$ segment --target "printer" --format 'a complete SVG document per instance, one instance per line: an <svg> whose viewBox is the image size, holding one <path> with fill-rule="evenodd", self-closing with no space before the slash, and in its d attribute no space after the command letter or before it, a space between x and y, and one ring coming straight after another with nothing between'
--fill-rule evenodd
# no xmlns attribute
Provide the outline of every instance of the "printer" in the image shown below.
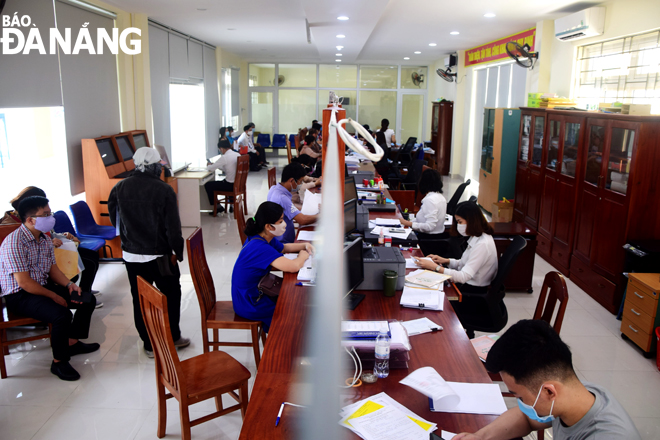
<svg viewBox="0 0 660 440"><path fill-rule="evenodd" d="M396 287L397 291L403 289L406 271L406 262L399 248L389 247L363 247L364 281L355 290L383 290L383 272L386 270L392 270L398 273L398 279Z"/></svg>

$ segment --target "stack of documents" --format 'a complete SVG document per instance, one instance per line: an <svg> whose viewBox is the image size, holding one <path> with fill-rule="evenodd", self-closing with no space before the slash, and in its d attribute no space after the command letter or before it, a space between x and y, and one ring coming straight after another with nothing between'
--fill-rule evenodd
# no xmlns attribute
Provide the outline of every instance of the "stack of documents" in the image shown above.
<svg viewBox="0 0 660 440"><path fill-rule="evenodd" d="M389 323L386 321L342 321L341 325L342 337L347 339L356 338L367 338L374 339L379 335L381 328L386 328L391 338L391 334L389 328Z"/></svg>
<svg viewBox="0 0 660 440"><path fill-rule="evenodd" d="M383 236L401 239L407 239L413 229L409 228L398 228L382 226L376 226L371 230L371 234L380 235L381 228L383 231Z"/></svg>
<svg viewBox="0 0 660 440"><path fill-rule="evenodd" d="M440 289L442 286L444 281L451 278L451 276L432 271L421 269L412 272L405 277L406 282L412 285L429 288L435 288Z"/></svg>
<svg viewBox="0 0 660 440"><path fill-rule="evenodd" d="M389 325L391 337L390 350L403 350L407 351L411 350L411 347L408 335L401 323L402 322L390 322ZM357 349L368 349L372 351L375 349L375 336L374 338L346 339L342 339L342 346L349 347L354 347Z"/></svg>
<svg viewBox="0 0 660 440"><path fill-rule="evenodd" d="M309 215L315 215L319 214L320 210L320 205L322 201L322 197L320 193L313 193L309 190L305 190L301 212L302 214Z"/></svg>
<svg viewBox="0 0 660 440"><path fill-rule="evenodd" d="M385 393L381 393L347 406L342 409L339 414L341 418L339 424L349 429L362 438L366 440L427 440L430 433L437 429L437 425L420 417L393 399Z"/></svg>
<svg viewBox="0 0 660 440"><path fill-rule="evenodd" d="M430 410L436 412L464 413L473 414L500 415L508 409L497 384L464 383L458 382L446 382L433 367L424 367L416 370L399 382L410 387L429 397Z"/></svg>
<svg viewBox="0 0 660 440"><path fill-rule="evenodd" d="M314 241L315 239L315 231L301 230L298 234L297 240L300 241Z"/></svg>
<svg viewBox="0 0 660 440"><path fill-rule="evenodd" d="M414 259L412 258L406 258L406 269L418 269L421 267L416 264ZM432 259L430 258L425 257L423 258L417 258L417 260L423 260L432 261Z"/></svg>
<svg viewBox="0 0 660 440"><path fill-rule="evenodd" d="M402 322L402 324L406 329L409 336L412 336L426 333L434 331L438 331L443 328L426 317L418 319Z"/></svg>
<svg viewBox="0 0 660 440"><path fill-rule="evenodd" d="M400 303L403 307L407 307L443 311L444 299L443 282L451 277L450 276L427 270L419 269L407 275Z"/></svg>

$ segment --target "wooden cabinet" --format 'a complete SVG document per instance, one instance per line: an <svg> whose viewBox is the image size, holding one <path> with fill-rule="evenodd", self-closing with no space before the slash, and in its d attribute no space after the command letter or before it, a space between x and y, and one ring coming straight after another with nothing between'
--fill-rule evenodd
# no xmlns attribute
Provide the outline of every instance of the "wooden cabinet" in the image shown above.
<svg viewBox="0 0 660 440"><path fill-rule="evenodd" d="M518 137L520 122L520 110L503 108L485 108L484 113L484 123L482 135L482 145L479 176L479 189L478 202L485 211L491 212L493 204L502 198L513 199L515 192L515 169Z"/></svg>
<svg viewBox="0 0 660 440"><path fill-rule="evenodd" d="M514 221L524 222L533 229L538 229L538 220L543 184L543 169L542 164L544 157L544 140L546 125L546 110L535 108L521 108L522 117L520 127L518 154L516 164L515 196L513 217Z"/></svg>
<svg viewBox="0 0 660 440"><path fill-rule="evenodd" d="M539 241L546 243L545 247L539 246L538 253L565 274L569 273L571 251L573 244L575 208L577 197L577 166L585 125L585 116L568 116L548 113L547 136L544 142L542 185L538 223Z"/></svg>
<svg viewBox="0 0 660 440"><path fill-rule="evenodd" d="M451 150L453 119L453 101L443 101L441 102L433 102L432 115L431 147L435 152L435 161L437 169L442 175L449 175L450 171Z"/></svg>
<svg viewBox="0 0 660 440"><path fill-rule="evenodd" d="M660 150L660 117L620 115L589 112L550 110L537 114L531 109L522 109L521 140L518 161L514 220L524 219L526 224L532 225L534 218L533 208L536 191L533 177L538 173L541 183L538 192L538 253L612 313L618 312L627 280L623 275L625 252L622 245L631 240L660 240ZM541 127L540 114L547 120L541 153L533 152L531 146ZM540 170L536 171L534 163L540 156L541 160Z"/></svg>
<svg viewBox="0 0 660 440"><path fill-rule="evenodd" d="M624 338L629 338L647 354L652 353L656 347L656 338L653 330L660 325L660 313L658 313L658 298L660 294L660 273L630 273L622 318L621 331Z"/></svg>

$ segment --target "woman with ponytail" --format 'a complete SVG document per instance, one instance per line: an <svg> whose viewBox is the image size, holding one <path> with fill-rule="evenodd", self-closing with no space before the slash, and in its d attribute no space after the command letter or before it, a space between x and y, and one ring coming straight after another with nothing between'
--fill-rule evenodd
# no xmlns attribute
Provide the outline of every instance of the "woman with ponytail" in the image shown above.
<svg viewBox="0 0 660 440"><path fill-rule="evenodd" d="M377 132L383 133L385 137L386 144L388 148L391 148L393 144L396 145L396 139L394 130L389 128L389 119L382 119L381 124L381 128Z"/></svg>
<svg viewBox="0 0 660 440"><path fill-rule="evenodd" d="M309 243L296 243L282 244L277 237L283 235L286 229L282 206L273 202L265 202L260 205L255 216L247 219L245 233L248 237L235 263L232 275L232 300L235 313L244 318L262 321L264 325L264 330L268 332L276 304L271 297L260 294L258 287L260 280L270 272L271 268L285 272L298 272L303 266L308 257L314 253L314 247ZM282 253L294 253L298 252L297 258L292 260L284 257Z"/></svg>

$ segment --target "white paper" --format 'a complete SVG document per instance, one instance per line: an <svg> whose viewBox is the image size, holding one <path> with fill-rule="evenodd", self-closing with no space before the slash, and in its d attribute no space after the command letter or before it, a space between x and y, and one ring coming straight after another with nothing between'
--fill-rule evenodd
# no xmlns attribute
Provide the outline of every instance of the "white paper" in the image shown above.
<svg viewBox="0 0 660 440"><path fill-rule="evenodd" d="M437 289L431 289L404 285L400 302L402 306L442 311L444 304L444 291ZM423 307L419 305L423 303Z"/></svg>
<svg viewBox="0 0 660 440"><path fill-rule="evenodd" d="M458 434L447 431L441 431L441 436L443 440L450 440L454 438L454 437Z"/></svg>
<svg viewBox="0 0 660 440"><path fill-rule="evenodd" d="M378 226L400 227L401 223L400 224L400 219L396 218L376 218L375 223Z"/></svg>
<svg viewBox="0 0 660 440"><path fill-rule="evenodd" d="M387 321L341 321L341 332L379 332L381 328L385 327L389 329L389 325Z"/></svg>
<svg viewBox="0 0 660 440"><path fill-rule="evenodd" d="M298 235L297 240L300 241L314 241L315 239L315 231L301 230Z"/></svg>
<svg viewBox="0 0 660 440"><path fill-rule="evenodd" d="M497 384L482 384L451 382L447 382L450 387L460 396L460 403L454 407L450 407L446 405L441 401L436 402L435 399L432 403L432 411L437 412L464 413L473 414L500 415L507 410L507 408L499 387Z"/></svg>
<svg viewBox="0 0 660 440"><path fill-rule="evenodd" d="M359 164L360 160L360 158L359 157L351 156L346 156L345 158L345 162L348 163L352 163Z"/></svg>
<svg viewBox="0 0 660 440"><path fill-rule="evenodd" d="M367 440L427 440L429 435L426 431L414 422L403 413L394 407L388 406L371 413L351 420L351 425Z"/></svg>
<svg viewBox="0 0 660 440"><path fill-rule="evenodd" d="M415 284L425 287L435 287L440 288L443 282L451 277L451 276L427 270L423 269L419 269L415 271L408 274L405 279L408 283Z"/></svg>
<svg viewBox="0 0 660 440"><path fill-rule="evenodd" d="M322 198L321 193L313 193L309 190L305 190L301 212L302 214L307 215L316 215L320 212L319 205L321 204Z"/></svg>
<svg viewBox="0 0 660 440"><path fill-rule="evenodd" d="M416 370L400 381L401 384L409 386L419 392L431 398L436 402L448 408L453 408L457 406L461 400L459 396L453 389L437 372L433 367L423 367Z"/></svg>
<svg viewBox="0 0 660 440"><path fill-rule="evenodd" d="M307 267L309 268L313 268L314 266L314 260L312 256L309 256L306 260L303 266L303 268ZM284 257L290 260L294 260L298 257L299 253L286 253L282 255L284 256Z"/></svg>
<svg viewBox="0 0 660 440"><path fill-rule="evenodd" d="M402 324L406 329L410 337L416 335L430 332L434 329L439 329L440 326L432 321L426 317L418 319L402 322Z"/></svg>
<svg viewBox="0 0 660 440"><path fill-rule="evenodd" d="M416 264L414 259L412 258L406 258L406 269L418 269L421 267ZM418 260L425 260L433 262L431 258L423 257L425 258L418 258Z"/></svg>
<svg viewBox="0 0 660 440"><path fill-rule="evenodd" d="M383 229L383 235L389 237L403 239L407 239L413 229L408 228L404 228L404 233L392 232L390 231L391 227L387 226L386 227L376 226L370 232L375 235L380 235L380 230Z"/></svg>
<svg viewBox="0 0 660 440"><path fill-rule="evenodd" d="M391 338L390 349L394 350L398 349L410 351L412 347L411 347L408 335L400 322L389 322ZM348 347L363 348L367 349L371 348L375 348L375 339L368 339L363 339L341 340L342 347Z"/></svg>

